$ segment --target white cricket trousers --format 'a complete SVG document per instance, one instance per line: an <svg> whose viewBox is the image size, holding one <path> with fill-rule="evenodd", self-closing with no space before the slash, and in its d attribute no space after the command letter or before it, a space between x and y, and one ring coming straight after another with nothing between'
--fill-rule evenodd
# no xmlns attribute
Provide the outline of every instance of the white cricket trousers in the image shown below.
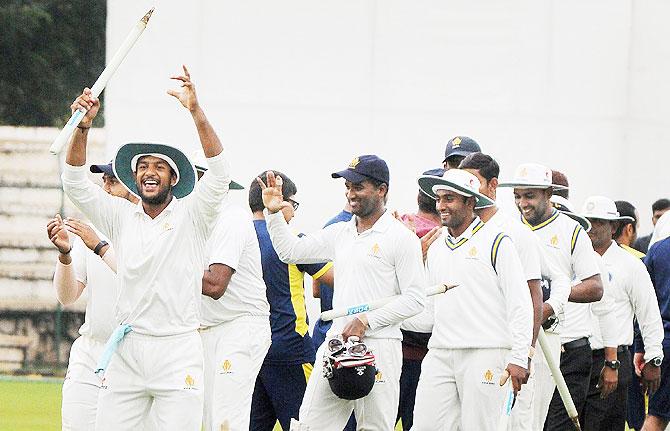
<svg viewBox="0 0 670 431"><path fill-rule="evenodd" d="M216 326L200 329L203 346L205 362L204 375L204 408L203 423L205 431L219 431L223 429L231 431L249 431L251 402L257 376L271 343L271 330L268 316L243 316Z"/></svg>
<svg viewBox="0 0 670 431"><path fill-rule="evenodd" d="M327 343L323 343L317 351L314 369L308 382L303 400L299 412L300 425L296 424L294 429L308 429L314 431L342 431L347 423L352 411L356 412L357 430L376 431L389 431L394 429L399 399L399 382L402 364L402 356L401 343L400 339L383 339L365 338L361 340L372 350L375 357L377 369L376 381L371 392L366 396L357 400L348 400L342 399L333 394L328 381L323 375L323 353Z"/></svg>
<svg viewBox="0 0 670 431"><path fill-rule="evenodd" d="M104 348L104 342L98 341L88 336L84 335L77 338L72 345L70 353L68 367L62 389L62 431L89 431L95 429L98 394L101 380L95 373L96 364Z"/></svg>
<svg viewBox="0 0 670 431"><path fill-rule="evenodd" d="M203 353L200 335L195 330L181 335L158 337L138 334L132 331L122 340L112 358L103 378L99 392L96 431L127 431L142 429L150 409L152 413L152 421L160 431L200 431L203 407Z"/></svg>
<svg viewBox="0 0 670 431"><path fill-rule="evenodd" d="M505 348L467 349L441 349L431 348L423 361L416 396L412 431L461 430L465 431L474 430L480 431L497 430L507 388L499 385L500 378L507 364L507 360L510 350Z"/></svg>

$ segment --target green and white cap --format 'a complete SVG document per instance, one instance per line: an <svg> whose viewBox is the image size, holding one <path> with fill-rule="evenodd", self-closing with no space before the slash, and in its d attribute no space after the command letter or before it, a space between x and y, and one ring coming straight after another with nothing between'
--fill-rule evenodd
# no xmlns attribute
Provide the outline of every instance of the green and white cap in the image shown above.
<svg viewBox="0 0 670 431"><path fill-rule="evenodd" d="M493 200L479 192L481 184L477 177L469 172L459 169L451 169L444 172L443 176L427 175L422 175L418 180L419 187L424 193L436 200L438 190L449 190L466 197L474 196L476 200L475 209L479 209L495 205Z"/></svg>

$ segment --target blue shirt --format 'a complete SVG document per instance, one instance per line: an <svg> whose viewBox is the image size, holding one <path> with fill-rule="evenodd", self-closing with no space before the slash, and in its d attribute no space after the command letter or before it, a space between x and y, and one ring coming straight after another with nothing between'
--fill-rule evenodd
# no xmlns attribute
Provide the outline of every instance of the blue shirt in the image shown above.
<svg viewBox="0 0 670 431"><path fill-rule="evenodd" d="M670 237L652 245L644 260L654 286L658 302L664 329L663 349L670 348Z"/></svg>
<svg viewBox="0 0 670 431"><path fill-rule="evenodd" d="M270 364L285 364L290 365L308 363L315 363L315 350L308 332L309 327L304 294L304 274L306 272L316 279L325 272L333 265L328 263L299 265L283 263L279 258L271 242L265 220L253 220L261 252L261 260L263 271L263 278L267 288L266 293L270 308L270 319L272 335L272 343L264 362Z"/></svg>
<svg viewBox="0 0 670 431"><path fill-rule="evenodd" d="M313 332L313 337L314 348L317 349L325 341L325 337L332 324L332 321L323 321L319 318L316 322ZM325 283L320 283L320 307L322 312L332 309L333 288ZM349 222L354 214L343 210L338 214L327 222L324 227L340 222Z"/></svg>

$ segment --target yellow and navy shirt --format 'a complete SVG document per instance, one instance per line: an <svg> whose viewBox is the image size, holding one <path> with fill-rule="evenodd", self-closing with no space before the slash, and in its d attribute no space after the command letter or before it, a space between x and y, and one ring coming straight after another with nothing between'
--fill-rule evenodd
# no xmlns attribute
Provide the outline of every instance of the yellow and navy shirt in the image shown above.
<svg viewBox="0 0 670 431"><path fill-rule="evenodd" d="M253 220L261 252L261 258L267 298L270 305L270 319L272 334L272 343L265 359L265 363L276 364L294 364L313 363L315 359L315 350L308 330L309 326L305 303L304 282L304 273L306 272L316 279L329 270L333 263L307 264L285 264L279 258L270 239L265 220Z"/></svg>

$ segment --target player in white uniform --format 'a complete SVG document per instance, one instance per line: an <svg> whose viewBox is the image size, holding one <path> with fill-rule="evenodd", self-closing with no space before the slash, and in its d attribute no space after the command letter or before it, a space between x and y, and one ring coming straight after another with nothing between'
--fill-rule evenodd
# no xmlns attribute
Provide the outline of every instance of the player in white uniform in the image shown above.
<svg viewBox="0 0 670 431"><path fill-rule="evenodd" d="M159 144L126 144L118 149L113 165L116 176L127 188L142 197L138 206L107 195L87 179L85 173L87 130L98 111L99 103L87 88L72 105L72 109L84 108L88 110L68 149L62 180L64 189L70 199L115 245L120 293L115 309L117 321L121 323L111 336L98 369L105 373L100 392L96 422L96 430L139 429L149 410L153 411L160 430L199 431L203 413L203 351L199 333L203 266L206 241L214 228L222 202L228 191L228 165L219 140L199 104L188 72L184 66L184 75L173 77L182 83L183 91L168 91L192 114L210 170L195 187L195 171L187 157L176 148ZM111 360L105 372L105 360Z"/></svg>
<svg viewBox="0 0 670 431"><path fill-rule="evenodd" d="M89 226L74 219L63 221L59 214L47 225L47 234L60 253L57 262L53 282L58 300L65 306L79 299L85 288L88 293L84 325L79 329L80 337L75 340L71 347L68 366L62 390L62 429L70 431L88 431L94 429L100 380L95 374L96 362L102 353L104 344L117 325L113 315L113 305L116 301L118 292L116 280L114 251L104 236ZM107 165L91 165L91 172L103 174L103 189L111 195L123 198L135 203L139 200L114 178L111 163ZM71 242L68 230L75 235Z"/></svg>
<svg viewBox="0 0 670 431"><path fill-rule="evenodd" d="M205 361L205 389L204 428L208 431L219 431L224 427L232 431L248 431L252 394L258 373L271 343L270 314L261 264L260 248L250 213L238 205L231 202L225 202L216 226L207 244L207 267L203 275L202 324L200 331L203 342Z"/></svg>
<svg viewBox="0 0 670 431"><path fill-rule="evenodd" d="M602 338L597 324L593 324L594 330L590 340L593 354L592 382L582 418L584 429L593 430L625 430L627 396L632 374L630 353L629 349L633 342L633 317L637 318L645 347L645 356L649 360L663 355L662 343L664 335L662 322L653 285L645 266L640 260L619 246L611 237L616 229L616 221L622 219L613 200L602 196L591 196L585 202L580 215L588 218L593 227L588 232L595 250L601 255L614 297L613 307L608 311L615 316L618 348L618 359L604 364L618 371L618 387L608 398L601 398L594 387L597 382L593 375L603 364Z"/></svg>
<svg viewBox="0 0 670 431"><path fill-rule="evenodd" d="M518 166L511 182L500 183L500 187L513 187L516 204L521 213L522 221L538 235L549 259L553 259L561 271L573 281L569 297L569 303L564 306L565 315L563 319L559 318L558 328L547 330L547 338L552 347L551 352L542 352L551 355L557 360L561 357L561 369L578 411L582 409L586 396L591 367L591 352L588 342L590 331L591 308L585 303L600 301L603 297L603 286L600 276L600 270L591 243L582 226L566 215L553 208L550 198L555 187L552 183L552 171L541 165L529 163ZM553 392L549 406L539 402L535 403L533 424L539 430L546 424L547 430L565 429L573 425L556 390L554 380L537 368L536 393L540 400L546 399ZM612 325L603 324L606 342L611 342ZM601 313L604 305L597 310L602 319L608 318L606 313ZM616 347L608 349L607 354L616 356Z"/></svg>
<svg viewBox="0 0 670 431"><path fill-rule="evenodd" d="M435 430L438 423L443 430L473 429L482 430L497 429L506 391L498 382L506 369L509 373L514 393L518 392L528 377L529 354L533 333L533 307L523 268L511 239L494 224L484 224L474 213L474 209L493 205L494 201L479 192L481 182L472 174L460 169L451 169L441 177L423 176L418 180L422 190L436 199L436 206L446 230L429 248L426 263L426 271L429 284L447 283L459 285L453 291L435 298L431 305L434 309L432 335L428 345L429 351L423 362L416 398L413 430Z"/></svg>
<svg viewBox="0 0 670 431"><path fill-rule="evenodd" d="M486 223L496 225L499 230L507 233L512 240L519 255L533 301L534 313L534 322L532 346L535 347L540 325L553 316L562 314L570 292L570 279L558 269L553 260L546 258L545 251L536 235L517 218L513 218L505 214L494 205L477 211L478 216ZM508 426L509 430L520 431L537 429L534 425L534 404L545 416L553 392L544 392L544 399L535 394L536 371L539 366L543 384L553 385L554 383L543 355L541 353L532 361L529 379L517 397ZM493 158L483 153L474 153L461 162L461 168L477 176L481 184L480 192L495 201L497 193L499 166ZM550 294L544 303L541 283L551 284Z"/></svg>
<svg viewBox="0 0 670 431"><path fill-rule="evenodd" d="M383 160L373 155L365 155L354 159L346 170L331 175L345 178L346 194L354 215L351 221L330 225L319 231L299 238L290 232L280 210L282 205L288 205L282 198L280 178L268 173L267 187L263 183L263 201L269 213L266 219L272 243L280 258L287 263L312 263L332 261L337 286L334 290L333 308L337 309L395 295L396 299L376 310L348 319L336 319L326 336L333 337L341 334L345 340L352 336L365 337L364 341L374 352L378 373L373 389L367 396L354 400L340 399L333 393L327 380L322 375L324 350L328 343L323 343L316 354L317 360L307 386L299 414L300 423L294 425L296 429L308 429L312 431L341 431L354 410L358 429L377 431L388 431L394 428L399 398L399 382L402 360L400 322L422 311L425 300L425 278L419 239L385 208L389 179L388 167Z"/></svg>

